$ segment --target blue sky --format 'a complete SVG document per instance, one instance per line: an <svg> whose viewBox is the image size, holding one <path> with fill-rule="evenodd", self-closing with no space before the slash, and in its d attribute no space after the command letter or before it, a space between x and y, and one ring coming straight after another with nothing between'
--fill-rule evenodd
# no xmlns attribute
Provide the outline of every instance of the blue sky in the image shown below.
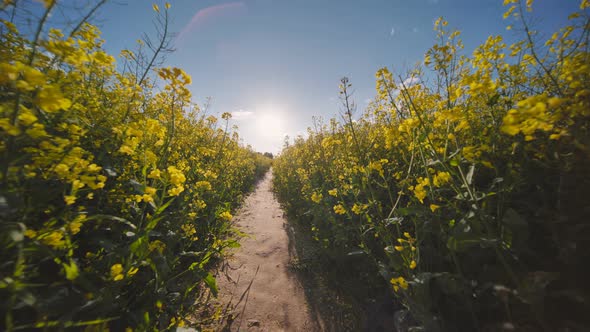
<svg viewBox="0 0 590 332"><path fill-rule="evenodd" d="M210 113L218 115L224 112L234 112L233 123L239 126L239 132L245 143L260 151L279 152L285 133L292 137L304 132L312 122L312 116L321 116L327 119L338 114L340 107L338 99L338 83L341 76L349 76L355 90L354 98L361 109L375 93L374 72L381 67L386 66L401 73L423 58L423 53L434 43L433 21L441 15L449 22L449 26L462 30L462 37L469 53L491 34L503 34L509 41L515 32L505 31L507 22L501 18L504 11L501 0L339 0L245 0L241 1L203 0L170 0L171 30L181 35L175 42L176 52L168 56L166 65L181 67L194 78L191 88L195 102L202 104L208 96L212 98ZM132 48L143 32L151 33L154 14L151 1L130 0L125 4L118 2L109 3L102 8L98 22L102 29L108 51L116 55L122 48ZM579 4L578 0L537 0L534 5L537 28L548 35L557 27L565 23L567 15L576 9ZM155 1L162 9L164 2Z"/></svg>

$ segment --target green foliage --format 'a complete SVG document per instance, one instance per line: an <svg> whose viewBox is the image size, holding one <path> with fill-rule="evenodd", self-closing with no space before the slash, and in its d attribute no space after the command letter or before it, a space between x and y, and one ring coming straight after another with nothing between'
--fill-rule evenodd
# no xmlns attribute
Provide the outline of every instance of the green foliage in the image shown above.
<svg viewBox="0 0 590 332"><path fill-rule="evenodd" d="M267 154L268 153L260 154L262 153L257 153L255 157L256 165L255 174L258 179L262 178L265 173L271 168L272 164L272 154L270 154L270 158Z"/></svg>
<svg viewBox="0 0 590 332"><path fill-rule="evenodd" d="M46 34L45 19L58 5L53 1L45 1L45 13L38 23L37 36L19 33L18 25L4 20L0 23L0 153L0 298L0 329L7 331L39 328L105 330L123 331L127 328L143 330L165 330L183 324L187 313L194 308L194 300L208 288L216 295L216 281L207 269L226 247L235 247L230 224L231 214L254 183L270 166L270 160L239 145L237 133L227 131L229 114L222 115L223 121L207 115L192 103L189 89L190 77L178 68L154 68L137 59L142 50L122 52L122 65L117 69L114 58L103 51L98 28L83 22L68 35L54 28ZM18 6L5 1L1 8L4 17ZM154 69L162 83L149 78ZM157 9L157 15L167 18L167 11Z"/></svg>

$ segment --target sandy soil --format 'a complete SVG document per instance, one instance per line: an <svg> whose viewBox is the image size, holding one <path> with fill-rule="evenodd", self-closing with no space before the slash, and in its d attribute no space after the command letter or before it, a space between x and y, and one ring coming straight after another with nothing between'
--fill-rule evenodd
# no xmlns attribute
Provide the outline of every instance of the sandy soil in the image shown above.
<svg viewBox="0 0 590 332"><path fill-rule="evenodd" d="M222 330L227 331L314 331L322 330L310 316L310 311L303 288L289 264L294 259L293 252L289 250L289 238L287 232L287 222L279 205L271 191L272 172L269 171L253 193L247 199L242 208L235 217L236 226L247 235L240 241L241 246L223 265L217 276L220 302L225 304L228 317Z"/></svg>

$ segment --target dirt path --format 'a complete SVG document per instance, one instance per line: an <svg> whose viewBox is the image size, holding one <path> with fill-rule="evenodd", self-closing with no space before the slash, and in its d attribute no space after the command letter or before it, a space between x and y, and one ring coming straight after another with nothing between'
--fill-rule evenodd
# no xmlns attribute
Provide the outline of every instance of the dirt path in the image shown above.
<svg viewBox="0 0 590 332"><path fill-rule="evenodd" d="M249 196L235 218L236 226L248 236L240 241L241 247L229 258L217 277L220 291L219 300L229 306L233 319L226 320L224 331L314 331L321 330L311 318L303 289L289 265L293 258L289 248L289 238L287 232L287 220L283 217L283 213L271 190L272 171L269 171L260 183L254 193Z"/></svg>

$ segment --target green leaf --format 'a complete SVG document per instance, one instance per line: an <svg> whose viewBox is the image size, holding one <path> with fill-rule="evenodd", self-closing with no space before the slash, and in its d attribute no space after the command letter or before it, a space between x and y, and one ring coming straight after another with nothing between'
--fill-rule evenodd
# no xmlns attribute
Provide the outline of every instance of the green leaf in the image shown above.
<svg viewBox="0 0 590 332"><path fill-rule="evenodd" d="M211 273L208 273L204 280L205 283L211 291L216 298L218 294L218 288L216 283L216 279L214 277Z"/></svg>
<svg viewBox="0 0 590 332"><path fill-rule="evenodd" d="M156 210L155 214L157 215L161 213L173 202L175 198L173 197L170 199Z"/></svg>
<svg viewBox="0 0 590 332"><path fill-rule="evenodd" d="M147 245L146 240L144 237L140 237L130 245L130 250L136 255L140 257L143 257L143 255L147 249Z"/></svg>
<svg viewBox="0 0 590 332"><path fill-rule="evenodd" d="M234 240L230 240L232 241L226 241L226 247L231 248L239 248L241 246L239 242Z"/></svg>
<svg viewBox="0 0 590 332"><path fill-rule="evenodd" d="M110 220L122 223L132 228L132 229L136 229L137 228L134 224L127 220L123 218L111 215L104 215L98 214L100 215L95 215L88 218L88 220Z"/></svg>
<svg viewBox="0 0 590 332"><path fill-rule="evenodd" d="M149 231L155 228L158 224L160 220L162 220L163 217L161 216L159 217L153 217L153 218L149 220L149 222L146 226L146 230Z"/></svg>

